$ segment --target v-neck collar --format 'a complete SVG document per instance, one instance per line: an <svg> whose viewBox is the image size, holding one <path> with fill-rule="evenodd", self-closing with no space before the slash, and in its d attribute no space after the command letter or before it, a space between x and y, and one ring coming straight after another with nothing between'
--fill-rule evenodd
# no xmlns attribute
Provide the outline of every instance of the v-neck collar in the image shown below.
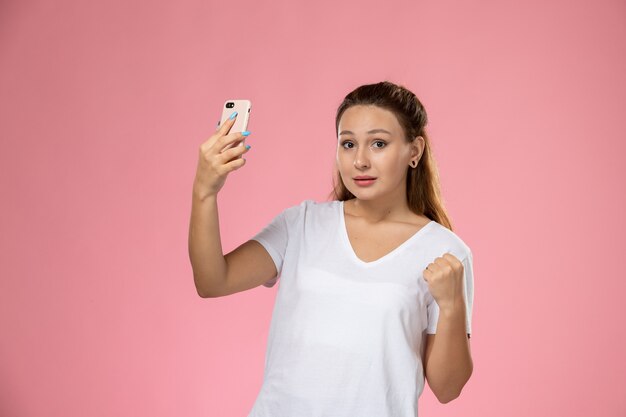
<svg viewBox="0 0 626 417"><path fill-rule="evenodd" d="M344 244L352 259L359 264L368 267L375 266L396 255L405 247L411 243L424 233L425 230L431 227L437 222L432 220L422 227L410 237L402 243L400 245L378 259L368 262L364 261L357 256L350 242L345 220L344 205L344 201L340 201L338 205L338 209L340 220L340 234L342 235Z"/></svg>

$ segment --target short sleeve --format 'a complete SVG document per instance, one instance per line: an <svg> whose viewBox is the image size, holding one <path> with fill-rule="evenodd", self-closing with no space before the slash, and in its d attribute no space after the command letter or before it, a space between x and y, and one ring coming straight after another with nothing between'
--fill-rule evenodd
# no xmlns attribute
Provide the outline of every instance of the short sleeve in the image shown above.
<svg viewBox="0 0 626 417"><path fill-rule="evenodd" d="M472 253L470 252L462 261L464 268L464 297L466 309L466 332L469 338L471 334L471 327L474 292L473 273L473 260ZM436 334L437 325L439 314L439 307L434 299L433 298L427 307L428 322L427 327L427 334Z"/></svg>
<svg viewBox="0 0 626 417"><path fill-rule="evenodd" d="M288 241L288 224L286 216L287 208L273 218L271 222L250 239L257 241L262 244L273 260L278 272L276 277L263 284L266 287L273 287L280 276Z"/></svg>

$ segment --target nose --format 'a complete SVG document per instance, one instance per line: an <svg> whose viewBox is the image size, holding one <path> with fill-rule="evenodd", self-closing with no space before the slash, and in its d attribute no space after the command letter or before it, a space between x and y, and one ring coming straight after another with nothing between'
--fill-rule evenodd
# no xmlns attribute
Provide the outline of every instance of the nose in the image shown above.
<svg viewBox="0 0 626 417"><path fill-rule="evenodd" d="M357 168L363 168L368 166L369 164L369 160L366 153L368 149L362 148L361 148L357 150L354 162L354 166Z"/></svg>

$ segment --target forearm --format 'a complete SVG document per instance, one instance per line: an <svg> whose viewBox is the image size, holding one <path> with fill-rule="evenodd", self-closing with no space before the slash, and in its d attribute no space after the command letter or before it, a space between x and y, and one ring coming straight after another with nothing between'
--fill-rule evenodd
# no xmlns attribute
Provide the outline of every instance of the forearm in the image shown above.
<svg viewBox="0 0 626 417"><path fill-rule="evenodd" d="M462 389L469 379L473 370L473 365L466 330L466 311L464 299L460 298L452 305L444 309L440 309L436 335L430 355L426 372L429 386L441 402L448 402L458 397Z"/></svg>
<svg viewBox="0 0 626 417"><path fill-rule="evenodd" d="M212 195L201 199L194 190L192 198L192 206L188 238L189 255L193 270L195 286L200 296L210 296L212 289L221 284L221 281L225 279L227 266L222 252L217 203L217 195Z"/></svg>

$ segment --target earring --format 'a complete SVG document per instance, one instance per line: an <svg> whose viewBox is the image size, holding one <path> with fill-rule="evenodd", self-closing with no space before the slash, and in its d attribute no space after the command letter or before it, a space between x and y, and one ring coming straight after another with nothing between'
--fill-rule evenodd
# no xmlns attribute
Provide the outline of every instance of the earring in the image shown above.
<svg viewBox="0 0 626 417"><path fill-rule="evenodd" d="M411 161L410 164L412 168L416 168L417 165L417 161Z"/></svg>

